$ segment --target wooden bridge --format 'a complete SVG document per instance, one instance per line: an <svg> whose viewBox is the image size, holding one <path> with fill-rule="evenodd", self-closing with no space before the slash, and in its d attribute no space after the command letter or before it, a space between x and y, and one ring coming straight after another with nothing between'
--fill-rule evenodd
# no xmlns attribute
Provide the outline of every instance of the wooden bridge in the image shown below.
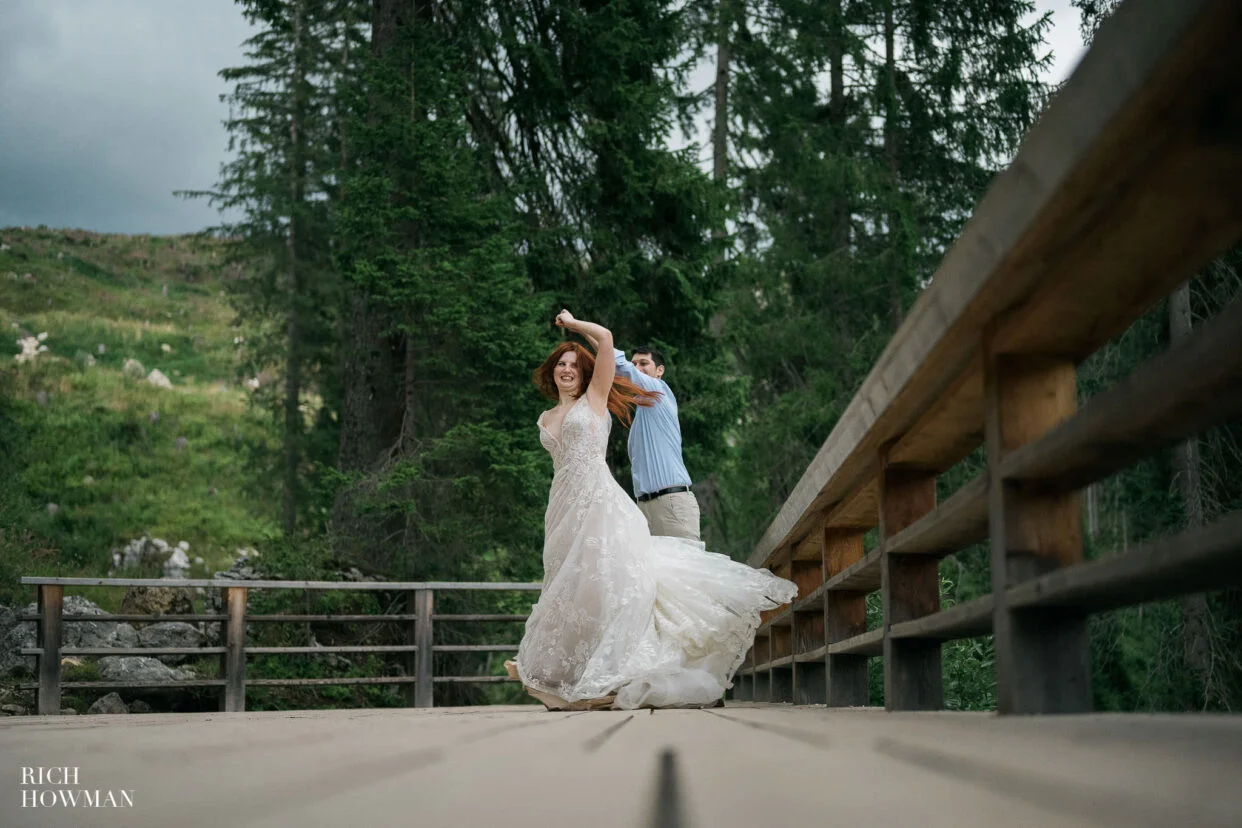
<svg viewBox="0 0 1242 828"><path fill-rule="evenodd" d="M304 584L229 584L220 678L224 714L32 718L0 720L0 819L6 825L107 824L386 825L657 825L849 824L1207 826L1242 825L1242 718L1093 714L1086 619L1098 611L1242 584L1242 514L1119 554L1084 561L1079 492L1087 485L1242 414L1242 306L1236 303L1157 359L1079 407L1075 368L1242 236L1242 4L1234 0L1128 0L1109 22L1005 172L997 177L970 222L754 552L750 562L790 577L802 587L796 603L769 616L722 710L548 713L537 707L435 708L432 688L439 682L484 678L433 675L433 590L474 585L407 585L412 603L394 623L406 623L412 709L281 713L244 713L245 675L246 588L321 588ZM994 635L998 714L944 713L941 665L943 641ZM134 808L66 815L63 808L23 808L22 767L76 766L80 789L133 791ZM39 710L59 711L61 596L79 581L26 578L39 589ZM942 610L937 572L941 558L983 540L989 542L991 594ZM977 478L938 499L937 480L982 445L987 459ZM869 662L882 658L885 710L867 709ZM878 591L883 611L877 625L867 628L866 596Z"/></svg>

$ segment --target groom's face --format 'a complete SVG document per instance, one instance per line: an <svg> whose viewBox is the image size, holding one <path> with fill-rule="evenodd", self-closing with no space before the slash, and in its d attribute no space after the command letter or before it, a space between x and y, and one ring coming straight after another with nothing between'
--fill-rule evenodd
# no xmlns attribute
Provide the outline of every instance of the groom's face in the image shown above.
<svg viewBox="0 0 1242 828"><path fill-rule="evenodd" d="M650 354L644 353L634 355L632 361L635 367L641 372L647 375L658 379L662 378L664 371L664 366L655 364Z"/></svg>

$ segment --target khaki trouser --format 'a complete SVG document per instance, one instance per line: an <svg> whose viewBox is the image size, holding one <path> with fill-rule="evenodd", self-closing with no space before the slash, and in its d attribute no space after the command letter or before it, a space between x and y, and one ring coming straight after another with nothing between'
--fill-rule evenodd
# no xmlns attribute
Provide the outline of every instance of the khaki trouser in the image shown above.
<svg viewBox="0 0 1242 828"><path fill-rule="evenodd" d="M653 536L672 536L696 540L700 540L700 511L698 502L693 492L688 491L668 494L637 504L647 520Z"/></svg>

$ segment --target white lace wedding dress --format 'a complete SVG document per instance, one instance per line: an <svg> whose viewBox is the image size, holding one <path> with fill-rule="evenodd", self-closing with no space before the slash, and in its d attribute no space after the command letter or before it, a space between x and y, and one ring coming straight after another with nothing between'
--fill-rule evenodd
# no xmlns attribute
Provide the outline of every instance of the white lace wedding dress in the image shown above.
<svg viewBox="0 0 1242 828"><path fill-rule="evenodd" d="M720 699L752 643L761 612L791 601L798 590L792 582L705 550L702 542L652 535L638 507L615 481L604 459L612 417L594 412L583 396L565 415L559 441L539 423L541 442L553 457L555 471L545 517L544 588L528 619L516 661L516 671L522 682L548 704L547 695L569 704L614 697L617 708L707 706Z"/></svg>

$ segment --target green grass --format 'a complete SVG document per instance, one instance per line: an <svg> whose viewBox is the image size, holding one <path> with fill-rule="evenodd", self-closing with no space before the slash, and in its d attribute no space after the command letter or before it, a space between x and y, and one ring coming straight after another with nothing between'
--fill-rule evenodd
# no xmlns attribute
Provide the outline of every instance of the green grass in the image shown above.
<svg viewBox="0 0 1242 828"><path fill-rule="evenodd" d="M0 439L0 603L33 599L15 583L22 574L104 575L110 565L110 551L145 533L175 543L185 540L212 570L227 564L237 547L257 544L275 535L279 487L274 475L274 435L264 415L249 404L248 393L237 381L235 337L244 336L223 296L226 243L189 237L102 236L74 231L1 229L0 323ZM167 391L121 373L127 358L164 373L175 387ZM19 336L45 333L48 350L26 365L15 362ZM121 599L117 590L89 596L107 606Z"/></svg>

